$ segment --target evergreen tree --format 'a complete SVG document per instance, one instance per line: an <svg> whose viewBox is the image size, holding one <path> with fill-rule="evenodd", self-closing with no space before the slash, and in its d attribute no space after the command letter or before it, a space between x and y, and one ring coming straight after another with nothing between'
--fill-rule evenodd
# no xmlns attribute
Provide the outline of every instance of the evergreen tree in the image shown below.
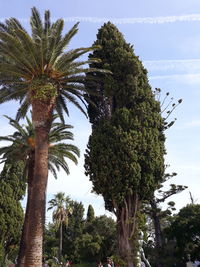
<svg viewBox="0 0 200 267"><path fill-rule="evenodd" d="M80 262L81 258L80 251L79 240L83 234L84 224L84 207L82 203L80 202L75 201L71 201L72 212L69 218L69 220L68 227L65 228L63 232L64 235L63 240L63 251L65 251L65 257L75 263Z"/></svg>
<svg viewBox="0 0 200 267"><path fill-rule="evenodd" d="M200 248L200 219L199 221L200 213L200 204L190 204L180 209L180 210L174 217L170 226L166 229L166 233L168 237L168 240L175 240L176 244L175 248L174 253L177 257L179 262L180 262L188 260L189 254L194 262L195 258L199 258Z"/></svg>
<svg viewBox="0 0 200 267"><path fill-rule="evenodd" d="M95 218L92 224L92 231L88 233L93 236L94 235L98 235L100 238L100 249L97 254L96 257L99 261L106 261L107 257L109 257L116 254L116 222L111 218L104 215L102 216L95 217Z"/></svg>
<svg viewBox="0 0 200 267"><path fill-rule="evenodd" d="M89 141L85 159L85 166L86 172L93 184L93 190L104 197L105 203L105 207L116 214L118 231L118 251L126 266L132 267L135 253L132 239L136 238L137 220L137 212L143 199L148 199L159 183L162 179L164 170L164 161L163 156L165 152L164 145L165 138L163 133L164 127L164 123L160 113L160 105L155 99L147 78L147 73L138 57L134 55L133 47L126 43L122 35L113 24L109 22L102 26L97 35L97 40L94 45L101 45L102 49L90 55L90 59L97 57L101 59L101 63L95 63L90 65L91 68L102 68L110 70L112 74L106 74L105 77L97 73L87 75L87 85L89 89L94 88L97 96L89 95L85 96L94 103L89 102L88 113L93 126L92 132ZM98 82L96 86L91 81L92 76L95 76Z"/></svg>
<svg viewBox="0 0 200 267"><path fill-rule="evenodd" d="M88 207L87 216L87 222L92 222L94 220L95 216L94 210L92 206L93 205L89 205Z"/></svg>
<svg viewBox="0 0 200 267"><path fill-rule="evenodd" d="M21 161L16 162L12 162L6 161L4 165L3 169L0 175L0 235L1 239L0 240L0 266L5 266L5 262L4 262L6 255L12 252L12 249L19 245L20 236L23 223L24 215L23 210L21 206L20 200L24 197L25 193L26 183L23 177L24 163Z"/></svg>

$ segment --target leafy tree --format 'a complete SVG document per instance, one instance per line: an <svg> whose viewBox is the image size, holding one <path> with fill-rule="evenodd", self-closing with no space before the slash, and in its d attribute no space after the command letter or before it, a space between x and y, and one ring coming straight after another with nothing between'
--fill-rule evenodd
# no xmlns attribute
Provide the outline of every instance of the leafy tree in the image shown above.
<svg viewBox="0 0 200 267"><path fill-rule="evenodd" d="M64 258L69 260L76 264L80 263L89 265L95 262L95 264L98 260L105 261L107 257L116 254L116 223L113 219L106 216L101 216L93 218L92 222L88 222L88 220L84 218L84 209L83 204L76 201L71 200L70 204L72 211L68 219L68 225L63 228L63 252ZM59 244L59 238L58 233L56 229L55 223L50 223L45 232L45 246L45 255L48 259L57 256L56 249Z"/></svg>
<svg viewBox="0 0 200 267"><path fill-rule="evenodd" d="M192 259L198 258L199 257L200 247L200 222L199 218L200 214L200 205L198 204L190 204L180 210L178 214L174 216L174 218L171 224L167 230L166 230L169 239L177 241L176 242L176 246L175 251L176 255L179 259L180 262L183 257L186 261L189 253L190 254Z"/></svg>
<svg viewBox="0 0 200 267"><path fill-rule="evenodd" d="M78 244L78 239L82 236L84 227L84 207L82 203L80 202L75 201L71 201L72 212L69 218L69 222L67 227L64 229L63 246L63 250L66 258L67 258L73 262L77 263L78 261L79 263L81 258L80 251Z"/></svg>
<svg viewBox="0 0 200 267"><path fill-rule="evenodd" d="M93 205L89 205L88 207L87 216L87 222L92 222L94 220L95 216L94 210L92 206Z"/></svg>
<svg viewBox="0 0 200 267"><path fill-rule="evenodd" d="M92 235L87 232L78 238L77 243L79 248L79 252L81 257L81 261L84 262L92 263L97 261L101 247L102 243L102 237L97 234Z"/></svg>
<svg viewBox="0 0 200 267"><path fill-rule="evenodd" d="M28 225L30 208L29 208L32 196L33 186L33 172L35 164L35 131L33 126L30 120L26 118L27 125L20 125L19 122L8 117L6 117L10 120L10 124L14 127L16 131L11 135L5 137L1 136L0 140L8 141L11 142L11 145L0 148L0 155L3 155L2 161L9 159L15 161L23 160L24 164L24 180L28 175L28 197L27 204L26 213L21 241L20 250L18 260L18 264L24 261L25 256L25 252L28 240L26 233ZM73 140L73 135L68 129L72 128L72 126L61 123L55 121L58 116L54 115L51 128L49 135L48 165L49 169L53 174L56 179L57 177L56 171L60 171L60 167L63 168L66 173L69 174L68 162L66 162L66 158L71 160L77 164L77 160L76 156L79 156L79 151L77 147L71 144L67 144L62 141L69 140Z"/></svg>
<svg viewBox="0 0 200 267"><path fill-rule="evenodd" d="M81 262L86 263L93 263L99 261L106 261L106 258L116 253L116 224L114 220L105 216L101 216L99 217L95 217L91 223L85 220L83 225L82 232L78 234L69 246L70 247L75 246L76 255L72 250L73 253L70 258L70 253L68 257L74 262L79 263ZM71 228L70 223L69 224L69 228ZM68 234L69 233L69 229L67 229Z"/></svg>
<svg viewBox="0 0 200 267"><path fill-rule="evenodd" d="M16 249L18 246L20 238L21 229L23 222L24 217L23 210L19 201L24 197L26 185L25 180L23 180L23 174L24 164L22 161L14 162L10 162L7 160L4 165L3 169L0 175L0 234L1 238L0 243L0 266L5 266L5 259L8 254L10 255L14 250L16 258Z"/></svg>
<svg viewBox="0 0 200 267"><path fill-rule="evenodd" d="M156 248L158 249L162 249L164 245L164 243L160 220L162 220L162 218L166 218L166 217L171 215L172 211L176 210L175 205L176 204L172 201L168 202L168 206L166 210L162 210L159 205L173 195L181 192L187 188L186 186L180 185L170 184L170 189L165 191L164 191L160 189L158 191L159 196L155 196L150 200L150 204L151 208L149 212L154 224L155 230L155 238Z"/></svg>
<svg viewBox="0 0 200 267"><path fill-rule="evenodd" d="M100 261L106 261L106 258L111 256L112 255L116 254L116 222L111 218L104 215L103 216L95 217L95 219L93 222L93 228L91 232L89 233L91 234L95 233L96 235L98 234L101 238L101 244L99 252L96 258L97 259Z"/></svg>
<svg viewBox="0 0 200 267"><path fill-rule="evenodd" d="M151 263L157 267L162 267L171 265L175 257L172 257L174 248L173 242L166 242L166 236L165 231L167 227L169 227L172 215L172 213L176 210L174 201L169 201L167 208L163 210L160 205L160 204L164 202L173 195L181 192L187 188L186 186L171 184L169 190L163 190L159 189L157 193L149 200L149 206L145 206L145 213L149 216L148 227L148 232L151 232L150 237L146 247L147 247L147 254L151 259Z"/></svg>
<svg viewBox="0 0 200 267"><path fill-rule="evenodd" d="M138 57L134 55L133 47L126 43L122 35L114 25L110 22L103 25L98 32L95 45L102 45L101 51L95 51L90 55L90 59L97 58L101 59L100 63L89 64L91 68L103 68L111 71L113 75L107 74L103 77L99 73L87 74L88 80L87 85L89 89L94 88L98 96L87 95L88 99L95 103L96 107L89 103L88 110L90 120L93 124L93 130L89 140L88 147L86 152L85 165L86 172L93 184L93 190L104 197L105 203L105 207L116 214L117 218L118 236L118 251L126 266L133 266L134 251L133 240L137 227L137 212L142 201L149 198L149 197L158 185L162 178L164 170L164 164L163 155L165 151L164 146L164 123L160 113L160 105L155 99L148 82L147 73ZM95 87L91 79L94 75L99 82Z"/></svg>
<svg viewBox="0 0 200 267"><path fill-rule="evenodd" d="M176 210L175 205L173 201L168 202L168 207L164 211L159 205L164 202L173 195L181 192L187 188L187 186L171 184L170 189L165 191L161 189L163 187L163 183L177 175L174 171L173 174L165 173L162 178L162 182L159 187L159 190L156 190L152 195L149 200L149 207L146 206L146 213L149 215L153 222L153 238L155 238L155 255L156 253L155 262L155 266L161 267L165 264L167 267L166 256L167 248L164 241L163 230L169 224L168 219L172 212L172 211ZM162 100L161 93L161 89L156 88L154 92L156 99L160 102L161 110L161 114L163 117L164 123L164 127L165 131L169 129L175 124L176 118L169 120L171 115L178 106L182 103L182 99L177 100L179 101L174 101L174 97L170 97L170 95L168 91ZM164 166L167 167L169 166Z"/></svg>
<svg viewBox="0 0 200 267"><path fill-rule="evenodd" d="M66 100L70 101L82 111L85 112L78 101L81 100L84 89L84 76L83 74L93 70L87 68L85 64L91 61L75 61L81 56L87 52L93 50L93 48L81 48L64 51L72 38L77 32L78 24L75 24L68 33L62 36L64 24L64 20L60 19L53 23L50 20L50 12L46 11L44 17L44 24L36 8L32 8L32 14L30 19L31 31L31 37L16 18L11 18L0 24L0 103L12 100L20 101L21 105L17 113L17 119L24 116L31 105L32 107L32 118L35 131L35 167L33 181L33 192L30 203L29 222L27 228L27 234L28 240L26 248L26 255L25 266L40 266L42 263L43 228L45 220L45 212L46 190L48 175L48 163L49 133L51 127L53 111L56 110L63 121L63 110L68 114L68 109L66 104Z"/></svg>

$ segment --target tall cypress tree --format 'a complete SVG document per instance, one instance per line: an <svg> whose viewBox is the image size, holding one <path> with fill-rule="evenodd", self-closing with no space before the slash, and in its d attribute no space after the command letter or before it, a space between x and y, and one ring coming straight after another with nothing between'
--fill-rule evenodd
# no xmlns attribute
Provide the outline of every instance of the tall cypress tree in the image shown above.
<svg viewBox="0 0 200 267"><path fill-rule="evenodd" d="M23 220L24 216L20 201L23 197L25 193L25 189L26 185L25 181L22 179L24 166L23 162L11 163L7 161L5 164L3 169L0 175L0 229L1 243L0 241L2 251L1 252L0 261L0 265L4 266L4 259L7 254L19 243L22 225L23 225Z"/></svg>
<svg viewBox="0 0 200 267"><path fill-rule="evenodd" d="M91 204L88 206L87 215L87 220L86 218L87 222L91 222L94 221L95 218L95 214L93 206Z"/></svg>
<svg viewBox="0 0 200 267"><path fill-rule="evenodd" d="M95 94L87 95L88 103L88 113L93 126L86 153L85 162L86 175L89 175L93 185L93 190L104 197L105 203L105 207L116 214L118 231L118 253L128 267L137 266L133 264L135 253L133 243L137 230L137 212L139 209L141 201L148 198L158 185L163 175L164 167L164 161L163 156L165 152L164 145L165 138L163 132L164 129L163 120L160 114L160 105L155 99L150 86L148 82L147 73L138 57L134 53L133 47L125 42L123 36L113 24L109 22L103 25L98 32L95 45L101 45L102 49L94 52L90 54L90 58L100 58L100 63L91 64L90 67L102 68L110 70L113 74L106 74L102 75L98 73L88 74L86 86L90 89L95 90ZM96 77L96 85L92 82L91 75Z"/></svg>

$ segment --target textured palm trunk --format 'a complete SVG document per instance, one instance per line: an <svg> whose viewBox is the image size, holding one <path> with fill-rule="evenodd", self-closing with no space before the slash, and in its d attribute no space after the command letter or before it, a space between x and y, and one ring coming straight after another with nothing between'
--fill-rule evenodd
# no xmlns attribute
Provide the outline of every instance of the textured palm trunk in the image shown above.
<svg viewBox="0 0 200 267"><path fill-rule="evenodd" d="M25 217L23 227L21 239L20 244L20 248L18 257L17 266L25 266L25 260L26 250L28 243L28 232L27 234L28 228L28 224L30 220L30 214L29 216L30 210L30 205L32 197L32 190L34 173L35 159L35 153L33 152L29 154L28 171L28 192L26 210Z"/></svg>
<svg viewBox="0 0 200 267"><path fill-rule="evenodd" d="M59 262L61 262L62 258L62 246L63 240L62 242L63 234L62 222L60 223L60 227L59 232L60 230L59 237Z"/></svg>
<svg viewBox="0 0 200 267"><path fill-rule="evenodd" d="M32 116L33 124L35 128L35 165L33 181L32 187L30 207L27 234L27 240L25 258L25 264L20 266L27 267L42 267L43 238L45 217L46 193L47 184L48 176L48 148L49 144L48 137L52 121L52 115L54 103L54 100L41 101L35 98L32 102Z"/></svg>
<svg viewBox="0 0 200 267"><path fill-rule="evenodd" d="M138 196L135 192L134 194L128 196L124 202L124 206L120 208L117 209L117 221L118 243L118 253L120 257L124 262L126 267L137 267L135 256L137 252L137 248L133 246L135 245L133 240L136 228L136 217L138 209L139 202L138 200Z"/></svg>

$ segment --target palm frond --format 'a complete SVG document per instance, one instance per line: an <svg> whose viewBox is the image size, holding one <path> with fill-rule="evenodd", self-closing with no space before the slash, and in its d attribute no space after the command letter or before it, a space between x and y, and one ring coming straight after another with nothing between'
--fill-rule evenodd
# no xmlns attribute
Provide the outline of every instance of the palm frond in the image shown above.
<svg viewBox="0 0 200 267"><path fill-rule="evenodd" d="M4 54L5 55L9 56L8 57L16 62L18 67L25 70L30 73L34 70L28 59L29 58L27 53L24 49L21 42L14 36L10 34L6 33L0 31L0 38L2 42L0 44L0 48Z"/></svg>
<svg viewBox="0 0 200 267"><path fill-rule="evenodd" d="M17 112L16 116L16 120L19 121L20 119L25 117L29 109L30 105L31 105L29 100L27 96L26 96L20 107Z"/></svg>
<svg viewBox="0 0 200 267"><path fill-rule="evenodd" d="M48 38L48 34L50 29L51 24L50 15L50 11L48 10L45 11L44 20L44 32L47 36Z"/></svg>
<svg viewBox="0 0 200 267"><path fill-rule="evenodd" d="M78 31L77 26L78 28L78 23L76 23L64 37L56 44L56 48L55 48L53 53L50 59L49 64L53 65L57 58L62 54L64 49L68 44L72 38L77 32Z"/></svg>
<svg viewBox="0 0 200 267"><path fill-rule="evenodd" d="M25 86L18 85L20 86L15 86L19 89L18 90L14 90L10 85L9 87L5 86L0 89L0 104L3 103L4 103L11 100L19 100L23 99L27 92L27 87Z"/></svg>
<svg viewBox="0 0 200 267"><path fill-rule="evenodd" d="M35 42L40 42L43 36L43 28L42 21L40 15L38 11L34 6L32 9L32 15L30 19L30 21L32 32L32 37Z"/></svg>
<svg viewBox="0 0 200 267"><path fill-rule="evenodd" d="M53 165L53 163L52 165L49 161L48 166L48 168L50 172L51 172L55 179L59 178L57 177L57 173Z"/></svg>
<svg viewBox="0 0 200 267"><path fill-rule="evenodd" d="M50 34L48 38L48 46L46 56L46 60L48 65L50 66L54 65L52 63L52 58L55 58L60 55L58 55L56 49L57 45L60 41L62 37L62 31L64 26L64 22L61 18L54 23L50 29Z"/></svg>
<svg viewBox="0 0 200 267"><path fill-rule="evenodd" d="M56 100L55 107L55 109L57 113L58 114L61 121L63 123L65 122L63 112L63 105L61 104L62 100L60 95L59 95ZM68 109L66 106L66 113L69 117Z"/></svg>
<svg viewBox="0 0 200 267"><path fill-rule="evenodd" d="M75 97L71 94L67 92L65 92L64 89L61 93L67 100L75 105L87 118L87 114L80 104ZM62 106L63 108L65 107L63 106Z"/></svg>

